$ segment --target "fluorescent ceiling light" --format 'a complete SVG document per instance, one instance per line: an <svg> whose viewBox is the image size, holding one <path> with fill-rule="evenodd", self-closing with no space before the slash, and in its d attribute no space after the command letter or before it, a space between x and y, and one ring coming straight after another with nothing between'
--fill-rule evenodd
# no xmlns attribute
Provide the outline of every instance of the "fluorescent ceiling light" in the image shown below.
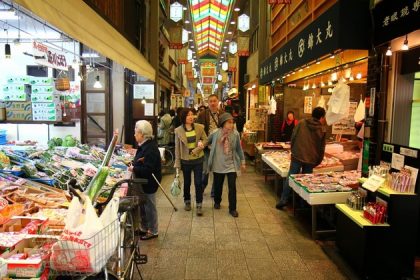
<svg viewBox="0 0 420 280"><path fill-rule="evenodd" d="M0 19L5 20L18 20L19 18L16 13L15 10L11 9L9 10L0 10Z"/></svg>
<svg viewBox="0 0 420 280"><path fill-rule="evenodd" d="M87 58L99 58L100 56L96 53L82 53L82 57Z"/></svg>

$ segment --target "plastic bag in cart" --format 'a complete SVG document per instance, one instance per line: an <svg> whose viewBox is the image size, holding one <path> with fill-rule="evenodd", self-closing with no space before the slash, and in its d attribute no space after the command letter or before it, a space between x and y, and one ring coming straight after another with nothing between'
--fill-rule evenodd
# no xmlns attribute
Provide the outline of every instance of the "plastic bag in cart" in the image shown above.
<svg viewBox="0 0 420 280"><path fill-rule="evenodd" d="M81 274L96 273L100 272L117 247L119 234L118 209L119 198L113 198L106 207L101 216L98 217L92 204L89 198L86 198L85 203L82 205L76 197L71 202L66 220L64 231L59 240L52 248L51 263L52 269L58 272L65 272L62 274Z"/></svg>

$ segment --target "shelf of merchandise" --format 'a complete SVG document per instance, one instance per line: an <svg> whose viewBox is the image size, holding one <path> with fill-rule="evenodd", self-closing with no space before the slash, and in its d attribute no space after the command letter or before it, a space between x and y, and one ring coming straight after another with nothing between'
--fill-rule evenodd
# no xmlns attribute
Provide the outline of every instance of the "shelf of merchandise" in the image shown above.
<svg viewBox="0 0 420 280"><path fill-rule="evenodd" d="M374 224L367 219L363 217L363 211L350 208L348 205L344 204L336 204L336 208L338 209L357 224L358 225L363 228L364 227L387 227L391 226L387 223L379 224Z"/></svg>
<svg viewBox="0 0 420 280"><path fill-rule="evenodd" d="M337 210L337 225L336 244L343 256L359 274L364 277L378 279L398 279L412 276L414 267L414 259L416 248L417 231L416 222L418 219L419 200L417 195L413 194L396 192L388 188L381 187L377 192L367 192L371 202L378 198L386 202L388 206L388 215L387 224L372 224L366 219L362 217L362 212L353 210L346 205L336 205Z"/></svg>

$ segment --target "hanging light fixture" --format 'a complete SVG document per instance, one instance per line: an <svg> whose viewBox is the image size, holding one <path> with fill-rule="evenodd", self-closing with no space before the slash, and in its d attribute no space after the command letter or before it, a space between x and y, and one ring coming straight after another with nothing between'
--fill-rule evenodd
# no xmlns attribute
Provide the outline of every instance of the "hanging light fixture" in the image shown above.
<svg viewBox="0 0 420 280"><path fill-rule="evenodd" d="M227 71L229 66L228 67L228 62L223 62L222 65L222 70Z"/></svg>
<svg viewBox="0 0 420 280"><path fill-rule="evenodd" d="M5 46L5 57L6 59L10 59L11 57L11 48L9 43L8 42L8 29L6 29L7 39Z"/></svg>
<svg viewBox="0 0 420 280"><path fill-rule="evenodd" d="M354 81L354 78L352 74L349 79L349 81Z"/></svg>
<svg viewBox="0 0 420 280"><path fill-rule="evenodd" d="M320 87L325 87L325 82L324 84L323 80L321 80Z"/></svg>
<svg viewBox="0 0 420 280"><path fill-rule="evenodd" d="M102 88L102 84L101 84L99 75L97 75L95 79L96 79L96 80L93 86L95 89L100 89Z"/></svg>
<svg viewBox="0 0 420 280"><path fill-rule="evenodd" d="M337 75L338 74L334 72L333 74L332 72L331 79L332 81L336 81L338 79Z"/></svg>
<svg viewBox="0 0 420 280"><path fill-rule="evenodd" d="M391 46L389 46L386 52L386 56L392 56L392 53Z"/></svg>
<svg viewBox="0 0 420 280"><path fill-rule="evenodd" d="M146 100L144 96L143 97L141 102L144 106L146 104Z"/></svg>
<svg viewBox="0 0 420 280"><path fill-rule="evenodd" d="M316 89L316 86L315 81L312 86L312 89Z"/></svg>
<svg viewBox="0 0 420 280"><path fill-rule="evenodd" d="M362 73L359 72L358 74L357 72L356 79L359 79L359 81L362 77Z"/></svg>
<svg viewBox="0 0 420 280"><path fill-rule="evenodd" d="M333 84L333 83L330 79L328 82L328 86L332 86Z"/></svg>
<svg viewBox="0 0 420 280"><path fill-rule="evenodd" d="M5 46L5 57L6 59L10 59L11 57L11 48L9 43L6 43Z"/></svg>
<svg viewBox="0 0 420 280"><path fill-rule="evenodd" d="M401 48L401 50L405 51L409 50L408 41L408 35L406 35L404 42Z"/></svg>

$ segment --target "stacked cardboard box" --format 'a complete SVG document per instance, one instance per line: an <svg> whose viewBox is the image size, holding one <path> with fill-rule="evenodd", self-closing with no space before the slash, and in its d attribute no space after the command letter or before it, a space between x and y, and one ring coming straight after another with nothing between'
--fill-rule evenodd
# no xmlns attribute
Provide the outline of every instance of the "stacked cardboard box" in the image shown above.
<svg viewBox="0 0 420 280"><path fill-rule="evenodd" d="M16 121L25 121L32 120L32 103L30 102L5 102L6 114L6 118L7 120Z"/></svg>
<svg viewBox="0 0 420 280"><path fill-rule="evenodd" d="M32 102L32 112L34 121L62 121L62 112L60 100L60 94L55 91L55 87L52 79L46 78L37 78L39 79L32 78L30 82L32 86L32 94L31 98Z"/></svg>

